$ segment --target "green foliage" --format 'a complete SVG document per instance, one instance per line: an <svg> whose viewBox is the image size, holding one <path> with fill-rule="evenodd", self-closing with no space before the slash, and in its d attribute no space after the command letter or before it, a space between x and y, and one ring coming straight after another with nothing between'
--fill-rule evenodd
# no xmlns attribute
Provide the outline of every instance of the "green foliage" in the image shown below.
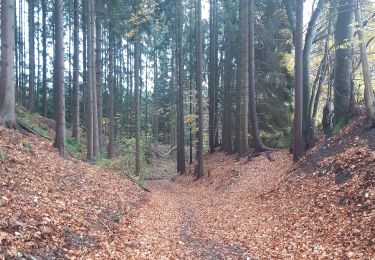
<svg viewBox="0 0 375 260"><path fill-rule="evenodd" d="M65 141L66 144L66 148L68 152L69 153L76 156L82 156L85 151L85 147L81 144L76 141L77 140L71 137L67 137Z"/></svg>
<svg viewBox="0 0 375 260"><path fill-rule="evenodd" d="M135 143L135 138L120 137L117 141L117 146L121 163L121 173L131 178L141 185L143 185L148 173L146 169L147 163L147 159L145 153L147 146L144 136L141 140L141 171L140 176L134 176L135 170L135 152L136 148Z"/></svg>

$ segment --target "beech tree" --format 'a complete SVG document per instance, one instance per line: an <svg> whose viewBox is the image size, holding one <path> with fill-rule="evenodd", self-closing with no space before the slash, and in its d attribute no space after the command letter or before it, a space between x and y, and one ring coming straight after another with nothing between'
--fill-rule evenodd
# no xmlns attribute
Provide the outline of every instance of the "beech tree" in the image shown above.
<svg viewBox="0 0 375 260"><path fill-rule="evenodd" d="M337 9L338 13L335 32L335 64L334 73L335 71L334 80L334 125L339 128L348 123L350 115L350 100L351 84L352 62L352 49L354 33L354 20L355 0L339 0Z"/></svg>
<svg viewBox="0 0 375 260"><path fill-rule="evenodd" d="M370 72L368 59L367 50L362 22L359 0L357 0L357 5L355 9L355 15L356 21L358 25L358 36L360 52L362 67L363 76L365 89L365 103L368 117L370 118L372 125L375 125L374 99L374 95L372 85L371 75Z"/></svg>
<svg viewBox="0 0 375 260"><path fill-rule="evenodd" d="M296 13L295 50L295 113L294 117L293 140L293 160L298 161L302 155L304 150L303 146L302 123L302 107L303 103L302 88L302 75L303 77L302 68L302 61L303 57L302 52L303 30L303 0L296 0Z"/></svg>

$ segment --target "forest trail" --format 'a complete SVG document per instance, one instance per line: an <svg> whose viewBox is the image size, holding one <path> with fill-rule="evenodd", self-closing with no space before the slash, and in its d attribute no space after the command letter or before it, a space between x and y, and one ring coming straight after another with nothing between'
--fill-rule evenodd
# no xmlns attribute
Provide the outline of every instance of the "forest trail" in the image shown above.
<svg viewBox="0 0 375 260"><path fill-rule="evenodd" d="M240 245L233 243L225 244L212 241L210 237L210 231L207 233L195 232L198 230L205 230L206 220L199 218L198 213L209 209L203 205L195 203L196 195L185 186L180 183L164 180L150 182L149 185L151 192L148 203L144 204L140 210L139 215L135 222L135 224L139 230L141 244L144 248L142 257L155 257L155 253L160 257L172 258L177 257L187 259L223 259L243 257L247 255L247 249L244 245Z"/></svg>

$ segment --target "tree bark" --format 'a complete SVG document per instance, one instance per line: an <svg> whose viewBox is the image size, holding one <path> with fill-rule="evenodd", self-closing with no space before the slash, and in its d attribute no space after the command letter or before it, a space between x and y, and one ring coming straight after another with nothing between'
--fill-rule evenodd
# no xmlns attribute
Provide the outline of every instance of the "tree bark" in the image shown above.
<svg viewBox="0 0 375 260"><path fill-rule="evenodd" d="M260 135L258 121L256 106L255 87L255 66L254 43L254 16L255 18L254 9L254 0L249 0L249 58L249 82L250 114L250 118L252 130L253 143L255 152L261 152L267 149L263 143Z"/></svg>
<svg viewBox="0 0 375 260"><path fill-rule="evenodd" d="M109 135L108 154L108 158L111 159L114 157L115 135L115 109L114 105L115 101L113 76L113 61L114 63L113 56L113 45L114 41L113 30L113 22L111 17L110 16L109 28L109 33L108 64L108 73L109 71L108 78L109 100ZM112 6L110 6L110 15L112 14Z"/></svg>
<svg viewBox="0 0 375 260"><path fill-rule="evenodd" d="M362 20L360 9L359 0L357 0L357 6L355 10L355 15L358 26L358 35L360 51L361 58L362 64L362 69L365 88L365 103L368 117L370 118L372 125L375 125L374 101L374 96L372 86L371 76L369 68L367 52L364 33L363 29Z"/></svg>
<svg viewBox="0 0 375 260"><path fill-rule="evenodd" d="M29 35L29 40L28 38L29 44L29 101L28 108L30 112L34 112L35 108L35 53L34 44L35 32L34 11L34 0L28 0L28 9Z"/></svg>
<svg viewBox="0 0 375 260"><path fill-rule="evenodd" d="M14 66L15 28L15 0L1 0L1 35L1 61L2 63L0 69L0 124L10 128L16 128L15 102L15 91L14 70Z"/></svg>
<svg viewBox="0 0 375 260"><path fill-rule="evenodd" d="M86 98L87 98L86 105L86 118L87 148L87 160L92 161L94 158L94 114L93 108L94 104L93 97L93 68L94 60L93 62L94 55L93 40L93 23L92 10L93 0L87 0L87 21L86 25L87 31L87 73Z"/></svg>
<svg viewBox="0 0 375 260"><path fill-rule="evenodd" d="M96 67L95 65L96 71L96 85L97 111L98 133L98 139L99 153L102 149L103 143L103 124L102 126L103 109L102 92L103 84L102 80L103 74L102 49L102 38L103 16L103 11L104 5L102 0L96 0L96 14L97 12L96 21Z"/></svg>
<svg viewBox="0 0 375 260"><path fill-rule="evenodd" d="M136 125L136 132L135 130L136 138L136 143L135 166L136 166L135 170L135 174L136 176L140 176L141 172L141 143L140 145L141 139L141 127L140 116L141 118L140 109L140 84L139 73L140 51L140 41L139 36L137 31L137 35L135 36L134 55L134 80L135 102L135 107L136 113L135 117Z"/></svg>
<svg viewBox="0 0 375 260"><path fill-rule="evenodd" d="M305 42L303 50L303 134L307 144L308 142L307 138L307 133L311 127L311 120L309 116L310 90L310 55L314 37L315 35L315 27L324 5L325 0L319 0L316 7L313 12L309 22L305 38Z"/></svg>
<svg viewBox="0 0 375 260"><path fill-rule="evenodd" d="M351 84L352 62L352 42L354 34L354 16L355 0L340 0L338 3L338 14L335 35L335 65L334 88L334 126L342 127L343 125L347 124L350 116L350 94Z"/></svg>
<svg viewBox="0 0 375 260"><path fill-rule="evenodd" d="M240 12L243 12L242 19L240 19L240 39L241 47L237 49L240 53L241 70L240 83L240 103L239 110L240 114L239 121L239 148L238 152L240 156L246 155L249 149L248 138L248 126L249 96L249 37L249 0L241 0Z"/></svg>
<svg viewBox="0 0 375 260"><path fill-rule="evenodd" d="M302 64L303 58L302 52L303 30L303 0L297 0L296 17L296 25L295 48L295 113L294 117L293 140L293 160L298 161L302 155L304 150L303 146L302 123L302 108L303 104L302 85L302 75L303 77L302 68Z"/></svg>
<svg viewBox="0 0 375 260"><path fill-rule="evenodd" d="M178 23L177 34L177 55L176 55L178 62L177 61L178 69L178 100L177 105L178 123L177 121L178 127L177 154L177 163L178 169L177 169L180 174L185 174L185 154L184 135L185 137L184 130L184 99L183 94L184 90L183 85L183 42L183 37L182 33L183 29L183 9L182 0L178 0L178 20L177 25Z"/></svg>
<svg viewBox="0 0 375 260"><path fill-rule="evenodd" d="M74 0L74 4L73 31L73 92L72 99L73 97L72 104L72 136L78 143L80 140L79 122L80 117L79 88L79 71L80 67L79 62L79 0Z"/></svg>
<svg viewBox="0 0 375 260"><path fill-rule="evenodd" d="M56 124L56 133L55 138L54 145L59 151L60 155L64 156L65 150L65 107L64 84L64 56L63 33L63 4L62 0L55 0L55 53L54 76L55 102L54 109Z"/></svg>
<svg viewBox="0 0 375 260"><path fill-rule="evenodd" d="M203 106L202 83L202 32L201 34L202 27L201 22L202 16L201 12L202 12L201 0L197 0L196 13L196 59L197 77L196 82L197 80L197 95L198 117L198 137L197 162L198 160L197 169L197 180L203 176L204 172L203 159L204 159L203 142Z"/></svg>
<svg viewBox="0 0 375 260"><path fill-rule="evenodd" d="M232 98L231 94L232 76L233 72L232 65L233 56L232 49L232 7L232 0L226 0L224 5L226 15L224 29L224 49L225 54L224 61L224 91L223 110L222 141L222 145L223 151L228 153L232 152L232 137L231 139L232 131L232 119L231 115L232 109Z"/></svg>

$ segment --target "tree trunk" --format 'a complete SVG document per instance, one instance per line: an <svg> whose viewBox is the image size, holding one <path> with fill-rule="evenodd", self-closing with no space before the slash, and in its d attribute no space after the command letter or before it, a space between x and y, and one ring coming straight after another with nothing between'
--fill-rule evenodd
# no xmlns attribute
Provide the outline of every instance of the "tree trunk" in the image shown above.
<svg viewBox="0 0 375 260"><path fill-rule="evenodd" d="M352 65L352 44L354 33L354 16L355 0L340 0L338 3L338 14L335 35L335 69L334 84L335 92L334 99L334 125L340 127L348 123L350 112L350 97Z"/></svg>
<svg viewBox="0 0 375 260"><path fill-rule="evenodd" d="M249 0L249 16L248 14L249 20L249 87L250 109L250 116L252 131L253 142L254 148L256 152L261 152L267 149L263 143L260 136L258 122L256 107L255 86L255 67L254 44L254 18L255 14L254 11L254 0Z"/></svg>
<svg viewBox="0 0 375 260"><path fill-rule="evenodd" d="M15 0L1 0L1 35L1 59L2 63L0 69L0 124L10 128L16 128L15 102L15 85L14 76L15 32L14 34L15 28Z"/></svg>
<svg viewBox="0 0 375 260"><path fill-rule="evenodd" d="M65 107L64 84L64 60L63 25L63 6L62 0L55 0L55 53L54 76L55 102L54 109L56 124L56 133L55 138L54 145L59 151L60 155L64 156L65 150Z"/></svg>
<svg viewBox="0 0 375 260"><path fill-rule="evenodd" d="M232 119L231 115L232 109L232 101L231 90L233 69L232 68L232 61L233 57L232 48L232 21L231 23L232 15L232 0L225 0L225 13L226 15L224 29L224 46L225 50L224 70L224 81L223 110L222 141L222 145L223 151L228 153L232 152L232 137L231 139L232 131Z"/></svg>
<svg viewBox="0 0 375 260"><path fill-rule="evenodd" d="M87 159L91 162L94 158L94 113L93 109L94 105L93 98L93 81L94 75L93 66L94 62L93 60L94 56L93 39L94 41L93 34L93 23L92 10L93 0L87 0L87 21L86 25L87 31L87 75L86 96L87 100L86 105L86 117L87 123L86 121L87 144Z"/></svg>
<svg viewBox="0 0 375 260"><path fill-rule="evenodd" d="M240 114L239 121L239 148L238 152L240 156L246 155L249 149L248 138L248 122L249 100L249 36L249 0L241 0L240 12L243 12L242 19L240 19L240 39L241 47L237 49L240 53L239 57L241 57L240 61L241 63L240 78L240 103L239 110Z"/></svg>
<svg viewBox="0 0 375 260"><path fill-rule="evenodd" d="M79 97L79 44L79 0L74 0L74 15L73 20L74 18L73 33L73 71L73 92L72 99L73 97L72 106L72 137L78 142L80 141L80 137L79 124L80 120Z"/></svg>
<svg viewBox="0 0 375 260"><path fill-rule="evenodd" d="M217 7L217 0L210 0L210 43L209 50L210 54L209 65L209 107L208 105L209 113L209 145L210 153L214 153L215 143L215 132L216 128L215 126L216 116L215 95L217 86L216 81L217 83L217 39L216 35L217 35L216 31L217 23L216 11Z"/></svg>
<svg viewBox="0 0 375 260"><path fill-rule="evenodd" d="M47 16L47 5L46 0L42 0L42 45L43 49L42 54L42 84L42 116L47 117L47 26L46 22Z"/></svg>
<svg viewBox="0 0 375 260"><path fill-rule="evenodd" d="M184 129L184 101L183 94L184 90L183 85L183 42L183 37L182 33L183 29L183 9L182 0L178 0L178 18L177 25L178 23L177 34L177 56L176 54L178 69L178 100L177 105L178 123L177 121L178 126L177 155L177 163L178 169L177 169L180 174L185 174L185 160Z"/></svg>
<svg viewBox="0 0 375 260"><path fill-rule="evenodd" d="M362 62L362 66L363 76L365 88L365 103L368 117L370 118L372 125L375 125L374 101L374 96L372 87L371 74L369 68L368 60L367 51L365 40L360 9L359 0L357 0L357 9L356 7L355 11L356 23L357 21L359 27L358 30L358 35L360 51L361 58Z"/></svg>
<svg viewBox="0 0 375 260"><path fill-rule="evenodd" d="M134 80L135 102L135 110L136 116L135 114L136 128L136 140L135 169L135 175L140 177L141 171L141 126L140 97L140 81L139 77L140 49L140 36L138 31L136 37L135 35L134 56Z"/></svg>
<svg viewBox="0 0 375 260"><path fill-rule="evenodd" d="M28 0L29 10L28 9L29 35L29 40L28 38L29 44L29 101L28 108L30 112L34 112L35 108L35 53L34 44L35 32L34 11L34 0Z"/></svg>
<svg viewBox="0 0 375 260"><path fill-rule="evenodd" d="M108 159L112 159L114 155L115 137L115 109L114 105L115 101L113 76L113 45L114 41L113 30L113 22L111 17L110 16L109 28L109 41L108 56L109 54L108 61L108 67L109 73L108 78L109 100L109 134L108 155ZM111 16L112 13L112 6L110 6L110 10L109 12Z"/></svg>
<svg viewBox="0 0 375 260"><path fill-rule="evenodd" d="M302 65L303 57L302 53L303 31L303 0L297 0L296 17L296 25L295 48L295 113L294 117L293 140L293 160L298 161L302 155L304 150L303 146L302 123L302 108L303 104L302 83L302 75L303 77L302 69Z"/></svg>
<svg viewBox="0 0 375 260"><path fill-rule="evenodd" d="M102 80L103 74L102 50L102 33L103 15L102 11L104 7L102 0L96 0L96 10L97 14L96 21L96 67L95 65L96 71L96 85L97 111L98 133L98 139L99 153L102 149L103 143L103 132L102 119L103 115L102 110L103 112L102 91L103 84Z"/></svg>
<svg viewBox="0 0 375 260"><path fill-rule="evenodd" d="M203 148L203 106L202 83L202 37L201 32L202 28L201 21L202 13L201 15L202 8L201 4L201 0L197 0L196 13L196 56L197 80L196 78L197 84L197 95L198 117L198 140L197 159L198 163L197 168L197 179L202 177L204 173L203 161L204 157L203 158L204 153Z"/></svg>
<svg viewBox="0 0 375 260"><path fill-rule="evenodd" d="M307 138L307 133L312 130L309 128L313 127L311 124L311 120L309 116L310 90L310 55L314 37L315 35L315 27L319 17L324 5L325 0L319 0L315 9L313 12L309 22L305 38L305 42L303 50L303 134L307 144L308 142Z"/></svg>

